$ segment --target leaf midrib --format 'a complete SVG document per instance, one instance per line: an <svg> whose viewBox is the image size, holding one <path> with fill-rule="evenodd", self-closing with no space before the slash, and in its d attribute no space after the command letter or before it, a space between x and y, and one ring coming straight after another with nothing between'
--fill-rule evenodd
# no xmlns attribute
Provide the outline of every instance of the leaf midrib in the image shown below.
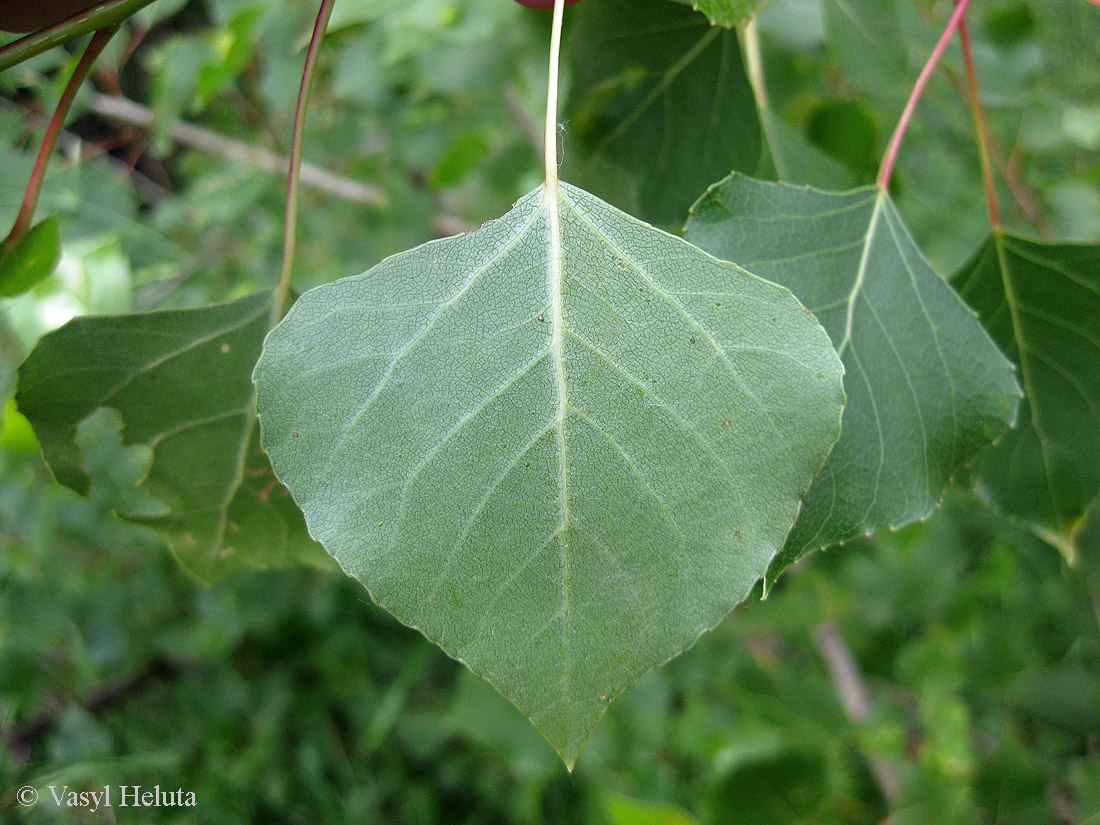
<svg viewBox="0 0 1100 825"><path fill-rule="evenodd" d="M559 478L561 502L561 519L558 533L561 546L562 572L562 591L563 640L562 695L568 697L570 684L571 634L570 614L571 592L568 527L570 522L569 502L568 451L564 425L568 412L568 389L564 358L565 325L562 292L563 262L560 207L563 196L557 178L550 178L544 187L541 208L547 212L549 231L548 270L552 323L552 334L550 346L555 370L557 406L553 427L559 452Z"/></svg>

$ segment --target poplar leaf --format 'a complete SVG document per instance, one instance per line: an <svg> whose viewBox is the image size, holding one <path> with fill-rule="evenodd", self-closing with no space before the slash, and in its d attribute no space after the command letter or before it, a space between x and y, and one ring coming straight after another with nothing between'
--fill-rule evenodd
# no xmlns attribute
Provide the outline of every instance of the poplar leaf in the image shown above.
<svg viewBox="0 0 1100 825"><path fill-rule="evenodd" d="M0 243L0 297L13 297L28 291L53 273L61 259L60 226L58 217L54 214L34 226L18 241L13 243L6 240Z"/></svg>
<svg viewBox="0 0 1100 825"><path fill-rule="evenodd" d="M887 194L873 187L838 193L767 183L736 175L710 189L694 208L685 237L720 258L741 260L750 269L791 289L824 324L845 363L847 401L840 440L808 493L798 523L768 574L769 583L801 556L883 527L897 527L929 516L954 472L1013 423L1021 394L1011 365L964 302L924 259Z"/></svg>
<svg viewBox="0 0 1100 825"><path fill-rule="evenodd" d="M837 437L843 400L842 368L824 330L787 290L714 258L564 183L556 195L540 188L519 201L510 213L471 234L436 241L387 260L362 275L319 287L303 295L267 340L255 374L264 444L275 469L304 512L312 535L388 610L491 682L531 720L570 767L610 702L643 674L684 650L748 594L786 538L805 490Z"/></svg>
<svg viewBox="0 0 1100 825"><path fill-rule="evenodd" d="M761 163L762 137L754 96L746 73L736 33L711 26L703 15L664 0L602 0L578 5L570 37L571 77L563 173L614 205L656 225L681 227L699 191L732 169L755 172Z"/></svg>
<svg viewBox="0 0 1100 825"><path fill-rule="evenodd" d="M713 25L731 28L745 24L766 4L768 0L675 0L683 4L689 5L694 9L705 14Z"/></svg>
<svg viewBox="0 0 1100 825"><path fill-rule="evenodd" d="M307 536L301 515L276 480L260 447L256 429L251 374L270 320L272 295L266 290L220 305L114 316L83 316L44 336L20 368L16 400L41 443L44 456L58 481L83 495L91 494L123 518L153 529L164 538L183 566L205 581L241 568L277 566L302 561L321 563L327 558Z"/></svg>
<svg viewBox="0 0 1100 825"><path fill-rule="evenodd" d="M1009 513L1040 528L1073 558L1072 538L1091 503L1100 495L1100 247L1095 245L1040 242L1021 238L1002 231L993 235L954 281L964 297L978 312L993 336L1018 366L1026 397L1018 426L976 464L974 476L980 492Z"/></svg>

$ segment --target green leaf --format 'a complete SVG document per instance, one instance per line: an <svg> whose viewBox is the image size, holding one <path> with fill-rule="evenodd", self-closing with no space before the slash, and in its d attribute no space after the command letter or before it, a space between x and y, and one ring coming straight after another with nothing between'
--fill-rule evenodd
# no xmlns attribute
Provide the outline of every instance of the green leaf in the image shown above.
<svg viewBox="0 0 1100 825"><path fill-rule="evenodd" d="M683 4L689 5L695 10L701 12L707 16L713 25L731 28L742 25L747 22L766 4L768 0L675 0Z"/></svg>
<svg viewBox="0 0 1100 825"><path fill-rule="evenodd" d="M34 226L18 242L12 243L6 240L0 244L0 296L13 297L24 293L52 274L60 261L61 253L59 218L54 214Z"/></svg>
<svg viewBox="0 0 1100 825"><path fill-rule="evenodd" d="M854 174L841 163L819 149L786 124L776 113L768 108L759 112L762 126L766 138L770 156L776 177L785 183L815 186L820 188L835 189L847 188L855 183Z"/></svg>
<svg viewBox="0 0 1100 825"><path fill-rule="evenodd" d="M829 796L829 767L822 753L791 748L774 756L745 761L712 781L707 804L712 812L709 822L724 822L730 810L738 810L737 825L801 825L826 819Z"/></svg>
<svg viewBox="0 0 1100 825"><path fill-rule="evenodd" d="M124 423L117 409L100 408L78 424L75 440L84 456L84 465L92 479L89 497L122 512L137 516L163 516L170 512L163 504L147 496L138 488L148 474L153 462L153 450L146 445L124 446L123 435Z"/></svg>
<svg viewBox="0 0 1100 825"><path fill-rule="evenodd" d="M611 700L645 673L682 651L748 594L784 542L803 494L835 440L843 401L841 367L824 331L789 292L636 220L583 191L563 183L559 199L539 189L520 200L511 212L474 233L434 242L389 259L367 273L308 291L269 336L255 374L264 443L276 471L305 512L311 533L385 608L490 681L533 722L570 766Z"/></svg>
<svg viewBox="0 0 1100 825"><path fill-rule="evenodd" d="M1095 245L1047 244L997 232L985 243L955 281L962 295L978 312L995 339L1018 366L1026 396L1019 425L976 464L975 475L979 490L1005 511L1056 535L1070 535L1090 504L1100 493L1100 247Z"/></svg>
<svg viewBox="0 0 1100 825"><path fill-rule="evenodd" d="M842 69L846 77L867 91L890 95L903 94L913 78L908 77L908 55L896 0L821 0L827 47Z"/></svg>
<svg viewBox="0 0 1100 825"><path fill-rule="evenodd" d="M740 261L757 273L790 288L822 322L845 362L847 399L841 438L808 494L795 529L767 575L770 582L801 556L885 526L897 527L929 516L952 474L1013 421L1020 394L1011 366L958 295L924 260L888 196L872 187L839 194L732 177L710 189L695 207L685 237L718 257Z"/></svg>
<svg viewBox="0 0 1100 825"><path fill-rule="evenodd" d="M761 135L754 98L743 65L736 33L712 27L702 15L663 0L601 0L579 5L571 37L572 87L563 171L569 177L615 205L654 224L680 227L699 192L732 169L756 171L761 159Z"/></svg>
<svg viewBox="0 0 1100 825"><path fill-rule="evenodd" d="M275 479L257 441L251 375L271 316L271 291L261 291L229 303L206 307L115 316L80 317L42 338L20 369L16 398L20 410L32 424L50 468L61 483L86 496L97 486L98 496L124 518L148 526L163 536L182 564L202 579L216 578L245 567L283 565L299 560L322 561L325 555L308 539L300 513Z"/></svg>
<svg viewBox="0 0 1100 825"><path fill-rule="evenodd" d="M618 794L608 794L604 801L606 813L611 825L696 825L696 820L687 812L678 806L644 801Z"/></svg>

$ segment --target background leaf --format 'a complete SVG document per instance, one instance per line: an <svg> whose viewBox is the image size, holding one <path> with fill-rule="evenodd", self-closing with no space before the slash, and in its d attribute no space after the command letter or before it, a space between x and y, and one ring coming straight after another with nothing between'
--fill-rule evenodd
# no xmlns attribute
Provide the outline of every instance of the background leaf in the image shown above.
<svg viewBox="0 0 1100 825"><path fill-rule="evenodd" d="M755 171L761 160L761 134L752 93L742 61L736 33L712 27L704 16L665 0L603 0L578 6L569 43L573 83L567 110L568 124L563 174L608 201L652 224L680 227L700 190L732 169Z"/></svg>
<svg viewBox="0 0 1100 825"><path fill-rule="evenodd" d="M617 794L609 794L605 800L606 814L612 825L696 825L696 820L683 809L673 805L649 802Z"/></svg>
<svg viewBox="0 0 1100 825"><path fill-rule="evenodd" d="M1041 243L998 231L954 281L964 297L978 312L992 335L1018 366L1026 397L1019 425L977 463L974 475L981 492L1004 510L1057 536L1071 534L1100 489L1100 248L1094 245Z"/></svg>
<svg viewBox="0 0 1100 825"><path fill-rule="evenodd" d="M61 258L59 219L56 215L45 219L31 228L19 241L12 243L6 240L0 243L0 296L13 297L27 291L53 273Z"/></svg>
<svg viewBox="0 0 1100 825"><path fill-rule="evenodd" d="M891 95L903 95L912 80L907 73L908 65L907 54L896 0L821 0L827 47L848 78L863 88L876 93Z"/></svg>
<svg viewBox="0 0 1100 825"><path fill-rule="evenodd" d="M183 565L205 580L248 566L271 566L301 560L323 561L325 555L307 538L300 515L272 474L257 442L251 376L270 317L271 292L264 290L223 305L116 316L81 316L42 338L20 369L16 398L20 410L32 424L51 469L60 482L86 496L94 486L93 469L103 471L99 489L103 493L120 516L151 527L164 537ZM106 409L110 417L92 421Z"/></svg>
<svg viewBox="0 0 1100 825"><path fill-rule="evenodd" d="M675 0L707 15L713 25L729 28L742 25L746 22L766 4L768 0Z"/></svg>
<svg viewBox="0 0 1100 825"><path fill-rule="evenodd" d="M650 669L682 651L748 593L782 545L807 486L835 440L842 401L840 364L821 327L789 293L633 219L577 188L562 185L560 244L551 228L552 202L539 189L522 199L508 215L472 234L435 242L390 259L362 275L306 293L269 337L255 374L264 442L278 473L306 514L311 532L381 605L485 677L523 711L570 765L613 698Z"/></svg>
<svg viewBox="0 0 1100 825"><path fill-rule="evenodd" d="M767 183L735 175L710 189L695 207L686 230L687 239L720 258L741 261L753 271L791 289L820 318L845 362L848 401L840 440L810 490L788 543L769 571L769 581L803 555L884 526L897 527L929 516L953 472L1013 421L1020 393L1010 365L957 294L924 260L887 195L876 188L834 193Z"/></svg>
<svg viewBox="0 0 1100 825"><path fill-rule="evenodd" d="M843 164L823 152L790 127L771 108L759 111L763 132L766 137L770 160L776 176L780 180L787 183L813 186L828 189L844 189L854 184L854 176Z"/></svg>

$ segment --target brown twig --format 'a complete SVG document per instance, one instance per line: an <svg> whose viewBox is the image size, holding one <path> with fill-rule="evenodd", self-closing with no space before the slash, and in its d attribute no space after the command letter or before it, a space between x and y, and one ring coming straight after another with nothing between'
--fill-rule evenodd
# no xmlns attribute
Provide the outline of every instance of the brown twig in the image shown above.
<svg viewBox="0 0 1100 825"><path fill-rule="evenodd" d="M161 657L153 660L136 672L117 681L108 683L75 702L89 712L95 713L116 705L148 686L151 682L171 678L183 670L196 665ZM30 717L8 731L5 737L11 751L25 758L37 742L57 725L65 707L56 701L51 706Z"/></svg>
<svg viewBox="0 0 1100 825"><path fill-rule="evenodd" d="M868 692L854 657L835 625L827 621L819 625L814 632L815 645L825 664L846 716L855 725L864 724L870 716L871 704ZM892 805L897 801L900 790L900 781L892 765L882 758L872 754L868 756L868 762L877 785L885 800Z"/></svg>
<svg viewBox="0 0 1100 825"><path fill-rule="evenodd" d="M227 137L195 125L180 121L170 127L169 134L176 142L192 148L244 163L269 172L287 174L290 159L254 145ZM382 189L363 184L335 174L313 164L303 163L301 177L302 182L330 195L367 206L380 207L386 203L387 195ZM157 115L150 109L126 98L116 96L98 95L91 102L92 111L106 118L146 129L154 128Z"/></svg>

